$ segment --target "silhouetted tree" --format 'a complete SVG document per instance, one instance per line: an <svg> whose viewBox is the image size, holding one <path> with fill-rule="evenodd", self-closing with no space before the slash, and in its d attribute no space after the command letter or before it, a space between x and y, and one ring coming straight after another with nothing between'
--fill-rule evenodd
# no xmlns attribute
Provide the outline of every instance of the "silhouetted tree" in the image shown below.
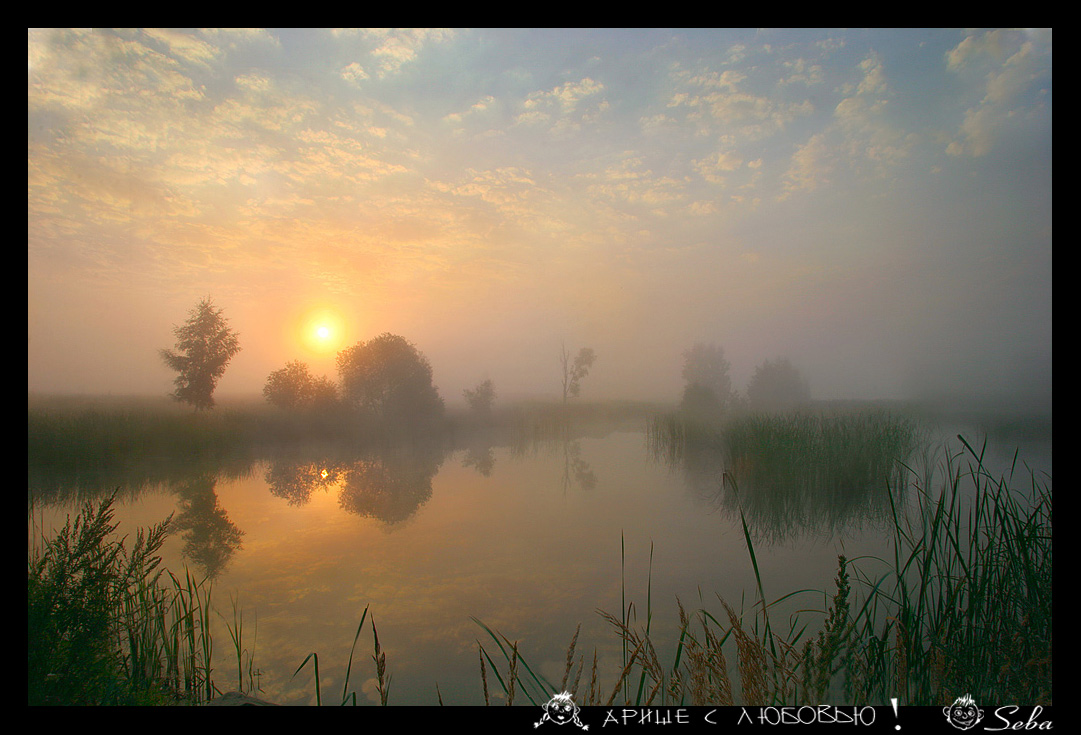
<svg viewBox="0 0 1081 735"><path fill-rule="evenodd" d="M699 383L695 382L685 386L680 403L680 412L685 416L701 420L711 420L720 417L724 411L724 405L717 397L713 390Z"/></svg>
<svg viewBox="0 0 1081 735"><path fill-rule="evenodd" d="M808 384L799 371L787 358L779 358L773 361L767 360L757 367L747 389L747 397L751 408L755 410L772 411L786 410L809 400L810 395Z"/></svg>
<svg viewBox="0 0 1081 735"><path fill-rule="evenodd" d="M581 348L572 362L564 345L561 350L563 401L564 406L569 396L577 397L580 393L580 381L586 377L596 358L593 348Z"/></svg>
<svg viewBox="0 0 1081 735"><path fill-rule="evenodd" d="M176 388L171 395L175 400L191 404L197 409L211 409L214 405L212 394L232 357L240 351L238 335L228 327L228 322L222 315L222 310L215 308L210 298L204 298L191 310L186 324L173 328L177 339L174 350L163 349L159 353L167 365L179 373L174 382Z"/></svg>
<svg viewBox="0 0 1081 735"><path fill-rule="evenodd" d="M463 394L468 404L472 411L480 416L485 417L490 415L495 398L494 384L489 378L480 383L473 389L464 389Z"/></svg>
<svg viewBox="0 0 1081 735"><path fill-rule="evenodd" d="M337 399L337 389L333 382L324 376L317 378L310 373L307 365L300 361L292 361L283 368L270 373L263 389L263 394L267 401L274 405L291 410L315 408L333 405Z"/></svg>
<svg viewBox="0 0 1081 735"><path fill-rule="evenodd" d="M444 403L432 381L432 368L426 357L413 345L400 336L386 333L366 342L361 342L338 353L337 362L343 398L348 404L367 413L377 419L414 423L426 421L443 416Z"/></svg>
<svg viewBox="0 0 1081 735"><path fill-rule="evenodd" d="M681 404L682 410L707 415L719 413L729 407L734 399L729 371L730 365L724 354L723 348L714 344L697 343L683 353L684 361L682 375L686 383Z"/></svg>

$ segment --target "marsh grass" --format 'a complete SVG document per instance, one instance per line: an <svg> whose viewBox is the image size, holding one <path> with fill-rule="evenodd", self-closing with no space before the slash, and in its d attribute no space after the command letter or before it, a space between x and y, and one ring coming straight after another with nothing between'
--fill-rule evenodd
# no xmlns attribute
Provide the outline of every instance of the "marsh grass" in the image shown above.
<svg viewBox="0 0 1081 735"><path fill-rule="evenodd" d="M890 523L889 502L881 489L885 483L903 487L906 473L904 463L926 443L919 422L904 414L873 408L839 410L833 409L773 414L740 414L708 421L679 413L654 416L647 428L647 449L655 460L681 469L691 484L727 512L742 514L758 538L779 541L795 533L812 531L837 535L858 521ZM729 478L732 482L717 483L717 477Z"/></svg>
<svg viewBox="0 0 1081 735"><path fill-rule="evenodd" d="M376 692L381 706L388 706L389 700L391 677L387 670L386 655L379 642L378 632L372 614L371 622L373 641L373 650L372 659L375 665L376 681ZM366 620L369 616L369 607L365 606L354 636L347 663L340 703L341 706L357 706L357 695L355 690L350 690L350 682L353 669L352 665L358 642ZM311 652L300 664L292 676L296 677L311 661L313 666L316 706L322 706L321 682L319 670L319 657L317 652ZM441 698L437 687L437 697Z"/></svg>
<svg viewBox="0 0 1081 735"><path fill-rule="evenodd" d="M170 529L171 518L137 534L129 548L127 538L117 538L113 512L115 494L98 503L89 502L50 539L38 538L28 554L27 610L28 644L28 704L152 704L207 701L215 692L211 678L210 587L186 574L184 581L161 569L159 551Z"/></svg>
<svg viewBox="0 0 1081 735"><path fill-rule="evenodd" d="M832 592L801 590L767 603L747 520L739 509L744 537L755 576L757 598L748 610L738 610L718 596L722 614L711 613L705 604L690 613L678 598L679 629L672 663L665 664L650 634L653 599L648 590L645 627L634 624L633 603L627 603L624 581L620 615L599 611L623 643L623 663L605 697L598 680L595 651L589 687L578 689L586 656L577 654L578 630L567 650L566 669L560 688L534 674L516 643L477 621L499 648L497 657L479 645L486 703L489 668L510 698L517 687L527 691L530 703L544 702L556 693L568 690L581 705L716 704L774 705L865 704L947 705L966 692L978 702L1052 704L1052 500L1049 476L1029 470L1026 481L1015 462L1007 474L996 478L984 466L984 447L977 451L959 435L963 450L952 453L947 448L943 480L931 484L934 472L905 466L902 475L887 473L879 489L891 509L893 521L892 558L839 558ZM803 608L782 631L771 618L771 608L805 594L823 599L822 608ZM723 479L740 499L737 479L726 474ZM508 674L504 678L496 665L500 655Z"/></svg>
<svg viewBox="0 0 1081 735"><path fill-rule="evenodd" d="M1052 704L1052 497L1050 476L1027 469L1027 478L1018 470L1016 453L1012 467L1000 477L993 476L984 464L986 445L977 450L959 435L963 450L947 454L941 486L916 485L909 509L894 503L894 559L878 561L889 571L875 578L870 564L862 581L876 590L857 621L856 634L866 642L862 658L869 695L881 697L891 689L905 703L950 703L963 690L979 701Z"/></svg>

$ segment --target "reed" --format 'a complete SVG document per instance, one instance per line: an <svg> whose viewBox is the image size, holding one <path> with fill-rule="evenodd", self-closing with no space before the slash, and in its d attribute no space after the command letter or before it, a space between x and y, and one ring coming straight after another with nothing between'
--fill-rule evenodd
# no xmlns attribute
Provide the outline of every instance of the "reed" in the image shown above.
<svg viewBox="0 0 1081 735"><path fill-rule="evenodd" d="M948 703L962 690L977 700L1051 704L1052 588L1052 497L1049 477L1030 471L1027 487L1019 490L1013 485L1017 463L1002 477L991 476L984 464L985 445L978 451L959 435L964 450L947 456L942 487L918 487L909 509L895 503L894 558L878 562L887 568L886 574L864 580L877 591L856 620L857 634L867 641L865 660L871 695L881 699L891 687L902 702Z"/></svg>
<svg viewBox="0 0 1081 735"><path fill-rule="evenodd" d="M115 535L119 525L112 520L115 493L99 503L89 502L51 538L41 537L28 552L28 704L156 704L199 703L213 697L216 690L211 680L210 587L187 575L184 582L161 569L158 552L170 529L171 518L144 531L140 529L131 545Z"/></svg>
<svg viewBox="0 0 1081 735"><path fill-rule="evenodd" d="M946 705L965 692L978 701L1052 704L1052 497L1049 476L1029 470L1027 482L1018 471L1017 461L1003 477L993 477L984 465L985 446L978 451L961 436L962 451L947 451L944 480L934 481L934 471L902 465L905 472L884 474L880 488L892 516L893 557L850 560L840 554L832 592L799 589L768 603L748 523L739 505L742 530L755 578L756 598L749 610L740 611L718 597L724 615L716 616L704 606L689 614L678 599L679 628L673 664L664 667L651 635L653 597L648 583L645 628L634 625L634 603L628 603L623 579L619 615L598 611L621 639L624 661L607 698L600 695L595 661L589 691L577 696L580 704L622 704L764 705L871 704ZM822 594L823 609L803 609L783 632L771 620L770 609L797 595ZM542 702L560 690L536 678L529 700ZM483 626L509 661L509 639ZM738 501L741 497L736 478L726 472L722 479ZM577 630L566 658L569 673L579 641ZM518 666L529 668L516 645L512 651ZM894 446L907 448L910 437L901 432ZM481 647L482 666L496 663ZM814 627L799 615L821 619Z"/></svg>

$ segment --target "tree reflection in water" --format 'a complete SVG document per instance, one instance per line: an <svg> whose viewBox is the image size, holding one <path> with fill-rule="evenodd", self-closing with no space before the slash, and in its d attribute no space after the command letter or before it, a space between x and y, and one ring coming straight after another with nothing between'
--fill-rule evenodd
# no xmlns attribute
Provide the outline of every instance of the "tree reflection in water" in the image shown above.
<svg viewBox="0 0 1081 735"><path fill-rule="evenodd" d="M303 506L310 501L312 493L317 490L326 491L340 480L341 469L338 465L326 460L317 461L277 461L270 463L265 475L271 494L287 500L290 505Z"/></svg>
<svg viewBox="0 0 1081 735"><path fill-rule="evenodd" d="M213 475L201 475L172 486L178 497L178 510L174 527L182 532L184 540L182 555L201 570L207 578L213 578L221 573L235 552L241 548L241 539L244 534L229 518L224 508L219 503L215 489L216 479Z"/></svg>
<svg viewBox="0 0 1081 735"><path fill-rule="evenodd" d="M272 494L298 506L308 503L316 490L328 491L335 486L339 486L339 505L346 511L379 520L390 527L411 517L432 496L432 481L444 458L443 451L436 446L404 442L365 451L359 455L330 457L281 459L271 462L265 476Z"/></svg>

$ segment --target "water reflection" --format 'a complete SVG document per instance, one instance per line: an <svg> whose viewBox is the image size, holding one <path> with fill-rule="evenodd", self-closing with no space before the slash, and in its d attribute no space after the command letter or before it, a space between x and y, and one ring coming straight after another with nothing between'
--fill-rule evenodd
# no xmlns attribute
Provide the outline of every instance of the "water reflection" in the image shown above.
<svg viewBox="0 0 1081 735"><path fill-rule="evenodd" d="M574 485L583 490L591 490L597 485L597 477L590 464L583 459L580 441L572 441L568 438L562 443L563 459L563 468L562 483L564 494Z"/></svg>
<svg viewBox="0 0 1081 735"><path fill-rule="evenodd" d="M344 510L366 517L375 518L390 527L412 517L432 495L432 480L442 463L444 455L440 449L420 444L393 446L354 462L343 470L343 479L339 503Z"/></svg>
<svg viewBox="0 0 1081 735"><path fill-rule="evenodd" d="M303 506L309 502L314 491L319 490L326 490L338 483L340 476L340 467L326 459L312 461L299 460L293 461L278 460L270 462L264 476L272 495L285 499L290 505Z"/></svg>
<svg viewBox="0 0 1081 735"><path fill-rule="evenodd" d="M466 451L463 459L462 466L468 468L472 468L484 477L490 477L495 465L495 456L494 447L488 444L470 446Z"/></svg>
<svg viewBox="0 0 1081 735"><path fill-rule="evenodd" d="M561 483L564 495L573 487L588 491L595 487L598 479L590 463L583 458L581 441L575 433L576 426L558 416L553 417L543 416L520 426L510 445L510 450L513 457L535 456L542 452L550 454L562 454L562 472ZM608 426L605 433L612 428Z"/></svg>
<svg viewBox="0 0 1081 735"><path fill-rule="evenodd" d="M806 536L841 537L888 524L891 517L890 493L898 501L908 484L907 462L920 444L915 425L887 415L864 414L848 416L751 417L727 423L704 426L666 418L651 425L648 444L653 458L681 471L690 494L733 518L743 517L756 542L775 543Z"/></svg>
<svg viewBox="0 0 1081 735"><path fill-rule="evenodd" d="M402 522L413 516L432 496L432 481L445 458L445 450L437 445L422 443L399 443L361 451L340 453L336 455L296 456L271 460L264 475L271 493L288 501L291 505L302 506L310 502L313 492L338 489L339 506L348 512L378 520L389 527Z"/></svg>
<svg viewBox="0 0 1081 735"><path fill-rule="evenodd" d="M182 552L184 558L200 569L207 578L213 578L219 575L235 552L239 550L244 532L230 520L226 511L220 504L215 490L216 478L210 475L200 475L185 482L176 484L172 487L178 498L178 510L174 523L176 528L181 531L184 541Z"/></svg>

